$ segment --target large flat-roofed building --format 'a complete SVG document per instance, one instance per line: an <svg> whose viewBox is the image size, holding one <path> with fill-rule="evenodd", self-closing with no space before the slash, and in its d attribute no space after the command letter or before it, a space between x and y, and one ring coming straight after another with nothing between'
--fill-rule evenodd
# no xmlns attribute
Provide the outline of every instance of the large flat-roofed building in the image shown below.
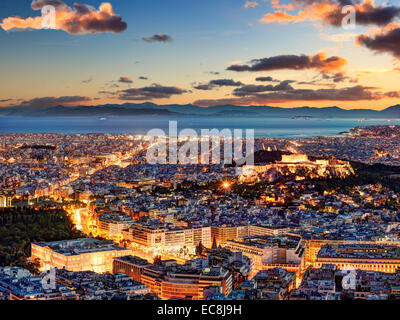
<svg viewBox="0 0 400 320"><path fill-rule="evenodd" d="M375 271L393 273L400 267L400 247L395 245L363 244L341 244L331 245L327 244L322 247L317 256L315 266L318 268L325 264L330 264L335 265L340 269L354 269Z"/></svg>
<svg viewBox="0 0 400 320"><path fill-rule="evenodd" d="M148 263L144 260L136 257L129 257L114 258L114 272L122 272L130 276L136 281L140 282L149 287L151 292L157 294L161 299L181 298L179 299L189 298L195 300L200 300L204 299L204 289L212 286L216 286L220 287L223 294L227 297L232 290L232 276L229 271L220 267L195 268L190 265L179 265L171 261L164 261L162 265L155 265Z"/></svg>
<svg viewBox="0 0 400 320"><path fill-rule="evenodd" d="M311 239L307 241L306 252L305 257L306 255L306 267L310 266L315 267L315 263L317 259L317 256L321 249L325 245L337 245L341 244L346 245L358 245L362 244L369 245L375 245L378 243L375 241L363 241L345 240L341 240L325 239L327 240L319 239ZM379 245L393 245L400 246L400 241L379 241Z"/></svg>
<svg viewBox="0 0 400 320"><path fill-rule="evenodd" d="M257 272L261 270L265 270L278 267L285 268L286 270L300 272L304 264L305 243L300 237L292 235L280 235L276 236L266 235L261 236L248 237L238 240L231 240L226 243L225 247L235 252L241 252L253 261L253 272Z"/></svg>
<svg viewBox="0 0 400 320"><path fill-rule="evenodd" d="M215 238L217 245L223 245L232 240L259 235L275 235L286 234L291 230L287 227L274 226L260 225L249 225L229 226L223 225L221 226L211 226L211 235L213 242Z"/></svg>
<svg viewBox="0 0 400 320"><path fill-rule="evenodd" d="M122 237L122 231L130 227L135 221L128 215L124 213L120 212L118 213L106 213L101 215L97 217L97 224L99 232L107 237L116 238Z"/></svg>
<svg viewBox="0 0 400 320"><path fill-rule="evenodd" d="M134 296L141 296L150 293L150 290L144 285L133 280L129 276L120 273L110 274L109 273L101 274L95 273L91 271L74 272L65 270L56 270L56 281L80 293L80 299L85 300L100 299L107 295L120 294L126 294Z"/></svg>
<svg viewBox="0 0 400 320"><path fill-rule="evenodd" d="M39 259L42 270L48 270L52 268L65 269L69 271L93 271L99 273L112 272L113 258L132 254L131 250L115 245L111 242L89 238L84 239L70 240L43 243L31 243L31 254L32 260Z"/></svg>
<svg viewBox="0 0 400 320"><path fill-rule="evenodd" d="M186 246L187 247L193 249L201 242L206 247L210 248L212 244L211 239L211 228L209 227L189 228L175 227L160 223L155 224L135 223L130 226L128 230L123 232L124 238L144 247L150 248L179 249Z"/></svg>
<svg viewBox="0 0 400 320"><path fill-rule="evenodd" d="M135 281L140 282L143 271L145 268L151 266L152 264L146 260L135 256L126 256L122 257L114 258L113 265L113 273L123 273L130 277Z"/></svg>
<svg viewBox="0 0 400 320"><path fill-rule="evenodd" d="M179 298L183 298L190 297L194 300L204 300L204 289L209 287L216 286L221 287L222 293L226 296L228 296L232 290L232 276L229 271L218 267L213 267L209 268L206 268L201 271L181 270L178 269L173 272L167 272L163 277L161 282L145 271L144 275L142 277L143 284L149 286L160 293L159 295L162 299Z"/></svg>
<svg viewBox="0 0 400 320"><path fill-rule="evenodd" d="M235 240L235 239L248 236L248 227L247 225L243 226L228 226L222 225L224 226L212 226L211 229L211 236L214 242L214 238L215 240L218 245L223 245L227 243L227 241L231 240Z"/></svg>
<svg viewBox="0 0 400 320"><path fill-rule="evenodd" d="M288 227L283 226L263 225L249 225L249 232L248 236L263 235L283 235L288 233L292 230Z"/></svg>

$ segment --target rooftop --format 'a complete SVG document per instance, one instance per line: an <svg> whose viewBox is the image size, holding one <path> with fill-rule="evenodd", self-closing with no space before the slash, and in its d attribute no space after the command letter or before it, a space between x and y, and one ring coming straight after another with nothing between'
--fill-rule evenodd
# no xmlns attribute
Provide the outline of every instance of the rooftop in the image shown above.
<svg viewBox="0 0 400 320"><path fill-rule="evenodd" d="M83 238L85 239L67 240L63 241L47 242L33 243L36 245L43 247L48 247L52 250L58 253L65 255L77 255L96 252L109 251L117 251L128 250L124 248L113 244L112 241L103 240L99 240L91 238Z"/></svg>

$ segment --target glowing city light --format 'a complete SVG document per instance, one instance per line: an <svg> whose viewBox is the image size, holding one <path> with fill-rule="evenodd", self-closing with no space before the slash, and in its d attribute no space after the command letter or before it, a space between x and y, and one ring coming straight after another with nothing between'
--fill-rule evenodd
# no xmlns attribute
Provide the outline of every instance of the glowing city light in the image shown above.
<svg viewBox="0 0 400 320"><path fill-rule="evenodd" d="M222 185L225 190L227 190L231 188L231 183L227 181L224 181Z"/></svg>

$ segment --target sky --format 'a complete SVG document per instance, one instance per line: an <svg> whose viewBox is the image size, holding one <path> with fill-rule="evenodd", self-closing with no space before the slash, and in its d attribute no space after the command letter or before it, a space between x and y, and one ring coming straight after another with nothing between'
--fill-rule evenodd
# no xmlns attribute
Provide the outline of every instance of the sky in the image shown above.
<svg viewBox="0 0 400 320"><path fill-rule="evenodd" d="M399 80L400 74L400 4L383 1L359 0L158 0L111 0L107 2L91 0L74 1L48 0L2 0L0 6L0 107L21 106L33 108L60 105L67 106L153 102L159 104L195 104L203 107L224 104L293 107L309 106L314 107L338 106L347 109L367 108L380 110L400 102ZM344 6L352 5L352 11L341 12Z"/></svg>

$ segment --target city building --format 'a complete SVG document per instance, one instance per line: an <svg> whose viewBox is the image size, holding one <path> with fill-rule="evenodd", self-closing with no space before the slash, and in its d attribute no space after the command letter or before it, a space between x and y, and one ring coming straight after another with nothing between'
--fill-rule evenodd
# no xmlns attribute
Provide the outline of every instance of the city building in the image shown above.
<svg viewBox="0 0 400 320"><path fill-rule="evenodd" d="M335 245L324 245L317 255L315 266L320 267L324 264L329 264L334 265L339 269L350 270L354 269L376 271L390 273L396 272L400 266L400 247L393 245L365 244L339 244Z"/></svg>
<svg viewBox="0 0 400 320"><path fill-rule="evenodd" d="M0 195L0 208L8 208L12 206L12 198L8 196L6 196Z"/></svg>
<svg viewBox="0 0 400 320"><path fill-rule="evenodd" d="M255 288L258 292L257 293L257 299L278 300L287 300L290 293L295 287L296 276L295 272L290 272L284 269L280 268L274 268L272 269L259 271L253 279L255 283Z"/></svg>
<svg viewBox="0 0 400 320"><path fill-rule="evenodd" d="M99 273L112 272L113 266L113 258L131 254L131 250L112 244L112 242L87 238L86 239L70 240L42 243L31 243L31 260L39 259L42 270L48 270L52 268L65 269L69 271L93 271Z"/></svg>
<svg viewBox="0 0 400 320"><path fill-rule="evenodd" d="M252 259L253 263L253 272L257 272L261 270L266 270L272 268L280 267L290 271L300 273L304 266L305 261L304 257L305 247L305 243L300 237L291 235L279 235L277 236L265 235L263 236L256 236L248 237L238 240L231 240L226 243L225 247L235 252L241 252L248 257Z"/></svg>
<svg viewBox="0 0 400 320"><path fill-rule="evenodd" d="M120 212L121 213L106 213L101 215L97 217L97 223L99 234L103 235L107 238L122 238L122 231L129 228L134 222L130 216L124 213Z"/></svg>
<svg viewBox="0 0 400 320"><path fill-rule="evenodd" d="M133 223L127 231L123 232L123 236L124 238L147 248L158 249L179 249L183 247L189 248L193 251L196 246L201 242L204 247L211 248L212 243L211 240L211 228L209 227L190 228L167 226L162 223L158 222L156 223Z"/></svg>
<svg viewBox="0 0 400 320"><path fill-rule="evenodd" d="M204 288L212 286L219 286L224 295L228 296L232 290L232 276L229 271L220 267L207 267L195 268L192 264L186 265L179 265L172 261L165 261L160 265L147 264L145 261L136 257L123 257L114 259L114 272L124 272L132 277L136 281L140 282L149 287L151 292L156 294L163 299L187 299L200 300L204 299Z"/></svg>
<svg viewBox="0 0 400 320"><path fill-rule="evenodd" d="M53 287L44 288L43 284L43 280L41 276L33 276L28 270L17 267L0 267L0 292L5 296L7 300L77 300L78 298L75 291L65 286L55 283Z"/></svg>

